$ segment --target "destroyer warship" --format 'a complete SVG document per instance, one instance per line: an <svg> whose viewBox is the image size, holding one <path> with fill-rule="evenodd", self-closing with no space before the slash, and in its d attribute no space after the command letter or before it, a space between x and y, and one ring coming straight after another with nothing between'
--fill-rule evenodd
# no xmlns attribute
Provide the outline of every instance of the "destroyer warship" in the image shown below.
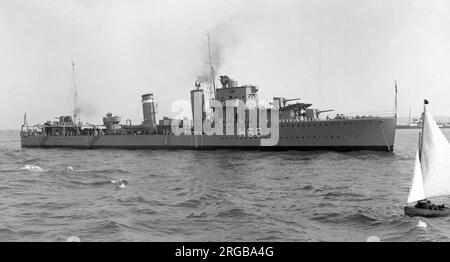
<svg viewBox="0 0 450 262"><path fill-rule="evenodd" d="M153 93L142 94L143 122L135 126L127 119L123 125L120 117L109 113L103 118L103 124L96 125L84 123L80 120L75 81L75 67L73 61L74 91L75 103L73 115L65 115L58 117L56 121L48 121L42 124L29 125L26 116L20 132L21 146L26 148L31 147L45 148L64 147L91 149L100 148L153 149L188 149L192 150L227 149L252 150L335 150L339 151L362 150L393 151L397 118L396 113L389 117L361 116L349 117L339 113L333 117L320 117L326 113L334 110L320 110L311 108L312 104L299 102L299 99L289 99L275 96L268 107L262 107L258 101L258 87L251 85L238 85L237 81L225 75L220 76L221 86L217 88L214 79L215 74L211 66L212 83L209 84L209 90L203 90L201 83L196 82L190 93L192 112L192 119L174 119L166 117L156 122L155 98ZM252 102L256 110L238 106ZM226 105L222 110L217 106ZM205 99L205 94L211 98ZM210 132L211 128L217 132Z"/></svg>

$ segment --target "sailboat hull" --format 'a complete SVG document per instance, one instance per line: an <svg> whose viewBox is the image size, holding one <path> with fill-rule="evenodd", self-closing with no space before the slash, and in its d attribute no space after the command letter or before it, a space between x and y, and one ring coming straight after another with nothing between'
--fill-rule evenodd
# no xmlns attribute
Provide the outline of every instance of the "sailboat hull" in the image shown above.
<svg viewBox="0 0 450 262"><path fill-rule="evenodd" d="M450 215L450 209L448 208L447 208L440 210L433 210L418 208L407 206L404 207L405 215L412 217L418 216L425 217L444 217Z"/></svg>

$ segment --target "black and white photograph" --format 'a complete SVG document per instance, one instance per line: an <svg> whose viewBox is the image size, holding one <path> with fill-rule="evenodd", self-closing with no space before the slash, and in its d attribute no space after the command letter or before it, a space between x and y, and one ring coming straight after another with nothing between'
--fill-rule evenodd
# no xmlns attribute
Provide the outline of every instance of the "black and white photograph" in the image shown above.
<svg viewBox="0 0 450 262"><path fill-rule="evenodd" d="M168 256L206 259L216 257L276 257L282 252L272 243L329 242L400 242L448 242L450 236L450 0L74 0L0 0L0 242L169 242Z"/></svg>

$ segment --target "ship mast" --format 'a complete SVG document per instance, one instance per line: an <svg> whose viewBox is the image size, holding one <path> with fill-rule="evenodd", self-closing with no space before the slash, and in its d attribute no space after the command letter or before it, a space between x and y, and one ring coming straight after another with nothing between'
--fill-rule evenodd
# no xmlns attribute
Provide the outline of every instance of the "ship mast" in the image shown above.
<svg viewBox="0 0 450 262"><path fill-rule="evenodd" d="M212 61L211 52L211 47L210 38L209 34L207 34L208 46L208 51L209 61L211 73L211 85L213 89L212 100L216 99L215 98L216 89L215 84L215 74Z"/></svg>
<svg viewBox="0 0 450 262"><path fill-rule="evenodd" d="M73 110L74 118L74 123L77 124L79 123L79 113L78 96L76 84L75 73L75 64L73 60L72 61L72 69L73 81L74 99L74 112Z"/></svg>

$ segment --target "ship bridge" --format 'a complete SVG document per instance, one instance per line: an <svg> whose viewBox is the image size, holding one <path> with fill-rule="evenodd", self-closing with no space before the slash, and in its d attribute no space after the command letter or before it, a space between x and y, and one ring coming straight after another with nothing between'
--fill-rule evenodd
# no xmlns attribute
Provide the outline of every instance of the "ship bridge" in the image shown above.
<svg viewBox="0 0 450 262"><path fill-rule="evenodd" d="M253 100L257 101L258 97L257 92L258 94L258 89L256 86L248 85L238 86L237 81L225 75L220 76L220 81L223 87L216 90L216 100L220 101L223 103L228 100L234 100L238 99L243 101L245 104L249 100Z"/></svg>

